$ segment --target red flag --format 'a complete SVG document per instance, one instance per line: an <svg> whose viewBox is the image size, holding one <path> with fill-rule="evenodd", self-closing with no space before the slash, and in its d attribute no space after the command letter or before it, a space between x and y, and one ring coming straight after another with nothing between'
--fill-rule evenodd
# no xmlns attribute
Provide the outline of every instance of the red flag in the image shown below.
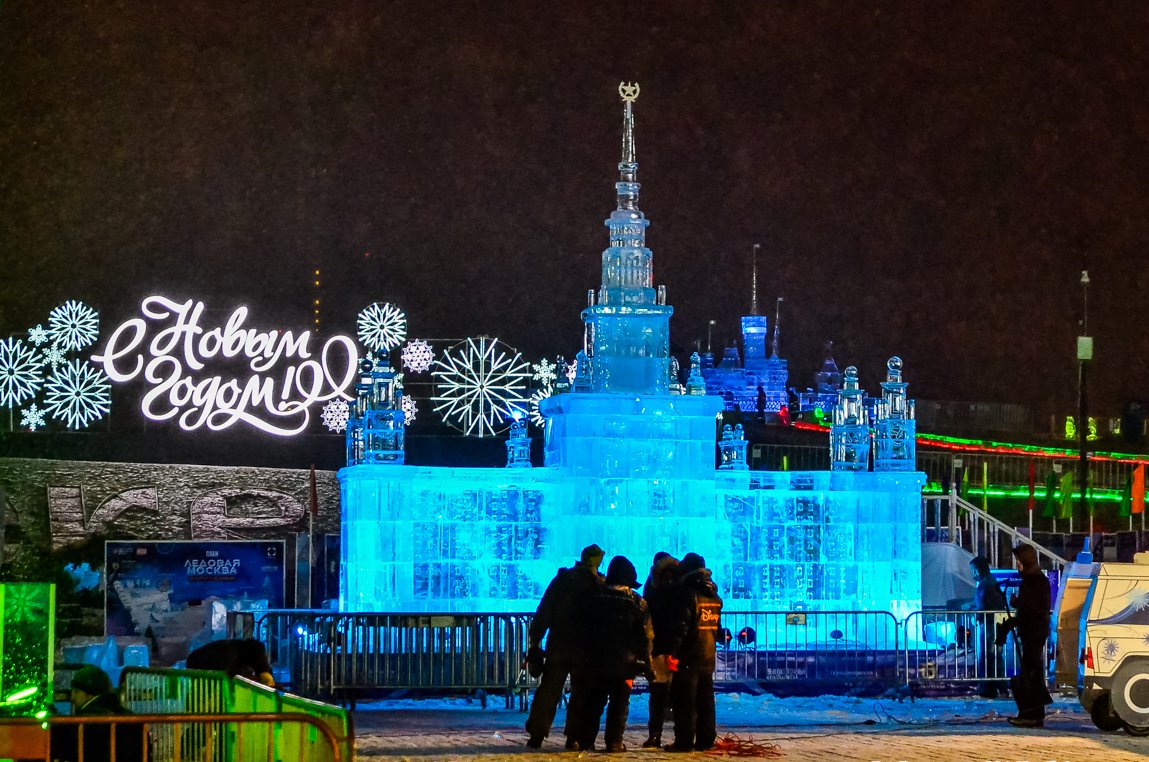
<svg viewBox="0 0 1149 762"><path fill-rule="evenodd" d="M311 515L315 516L318 515L318 500L315 465L312 465L310 471L310 505L309 507Z"/></svg>
<svg viewBox="0 0 1149 762"><path fill-rule="evenodd" d="M1027 505L1027 511L1034 511L1036 503L1035 498L1035 463L1032 458L1029 462L1029 480L1028 485L1029 489L1029 493Z"/></svg>
<svg viewBox="0 0 1149 762"><path fill-rule="evenodd" d="M1134 514L1142 514L1145 510L1145 468L1144 464L1140 464L1134 469L1131 494L1131 512Z"/></svg>

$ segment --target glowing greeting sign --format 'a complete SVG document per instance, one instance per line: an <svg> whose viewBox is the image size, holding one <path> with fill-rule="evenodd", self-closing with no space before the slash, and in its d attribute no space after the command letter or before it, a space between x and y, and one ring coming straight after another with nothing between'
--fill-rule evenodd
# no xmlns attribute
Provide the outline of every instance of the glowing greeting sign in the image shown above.
<svg viewBox="0 0 1149 762"><path fill-rule="evenodd" d="M347 391L357 378L358 351L353 338L337 335L327 339L313 358L310 331L263 331L243 326L249 313L246 307L235 308L224 324L208 327L202 324L205 303L192 300L178 302L163 296L150 296L141 302L142 317L131 318L114 329L100 355L92 356L114 383L128 382L142 376L148 388L141 401L141 412L153 421L177 420L183 430L224 430L239 421L271 434L288 436L300 433L310 423L310 406L336 398L351 399Z"/></svg>

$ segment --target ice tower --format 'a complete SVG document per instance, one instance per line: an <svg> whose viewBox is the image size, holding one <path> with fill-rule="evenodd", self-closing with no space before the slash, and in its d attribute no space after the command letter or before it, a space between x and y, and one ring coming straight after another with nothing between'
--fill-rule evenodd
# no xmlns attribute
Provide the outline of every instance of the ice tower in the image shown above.
<svg viewBox="0 0 1149 762"><path fill-rule="evenodd" d="M746 438L738 426L719 436L716 423L724 400L709 393L706 362L695 352L684 387L669 353L669 318L664 289L653 287L653 256L644 239L648 222L639 208L634 132L637 86L622 85L623 139L615 208L606 222L610 241L601 258L602 283L582 313L588 339L572 382L538 404L544 420L544 466L528 468L529 441L520 425L509 440L507 468L432 468L401 464L401 444L392 425L397 396L385 365L366 366L358 394L380 413L376 448L368 431L348 431L348 466L339 472L342 489L341 609L350 611L431 612L531 611L556 568L573 563L582 547L597 542L610 555L625 554L642 570L657 551L704 554L730 610L880 610L903 616L920 607L920 472L868 472L868 458L856 452L849 471L763 472L746 468ZM766 319L744 321L747 363L782 372L775 356L766 358ZM868 431L860 401L850 420L858 435ZM903 387L889 387L891 412L905 404Z"/></svg>

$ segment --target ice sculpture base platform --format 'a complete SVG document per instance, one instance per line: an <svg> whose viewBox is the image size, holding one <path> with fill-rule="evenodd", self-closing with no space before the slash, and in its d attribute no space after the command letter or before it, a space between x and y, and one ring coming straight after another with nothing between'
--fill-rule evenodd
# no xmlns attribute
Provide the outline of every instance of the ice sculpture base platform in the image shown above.
<svg viewBox="0 0 1149 762"><path fill-rule="evenodd" d="M341 605L344 611L429 612L531 611L557 569L572 564L583 546L595 541L610 555L626 554L643 573L655 552L663 549L679 557L690 550L705 555L729 610L888 610L899 618L921 607L920 492L925 476L918 472L885 473L709 471L694 478L573 474L568 468L490 469L360 465L340 470L343 503ZM604 434L612 424L603 419Z"/></svg>

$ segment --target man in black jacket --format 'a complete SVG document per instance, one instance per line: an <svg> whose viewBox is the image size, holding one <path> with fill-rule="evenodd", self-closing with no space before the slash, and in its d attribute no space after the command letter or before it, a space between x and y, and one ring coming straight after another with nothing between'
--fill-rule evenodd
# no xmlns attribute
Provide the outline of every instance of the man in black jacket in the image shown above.
<svg viewBox="0 0 1149 762"><path fill-rule="evenodd" d="M669 636L673 629L671 622L671 607L674 596L679 561L668 553L661 551L655 554L650 573L643 589L643 597L649 609L653 630L651 667L654 677L649 683L649 706L648 737L641 746L645 748L661 748L663 727L670 698L671 675L667 664Z"/></svg>
<svg viewBox="0 0 1149 762"><path fill-rule="evenodd" d="M1004 645L1004 634L1012 628L1021 646L1021 673L1011 681L1018 710L1017 716L1008 719L1011 724L1020 727L1043 727L1045 706L1051 702L1046 685L1045 660L1046 642L1050 633L1051 593L1048 579L1040 568L1035 548L1028 544L1021 544L1012 549L1021 578L1020 590L1011 600L1016 613L1007 620L998 639L999 645Z"/></svg>
<svg viewBox="0 0 1149 762"><path fill-rule="evenodd" d="M583 657L584 623L582 618L587 600L602 586L604 577L598 572L605 552L596 544L583 549L579 562L568 569L560 569L545 591L529 629L528 661L534 660L542 650L542 640L546 636L545 660L540 682L532 701L526 727L529 737L526 745L537 750L550 732L556 710L568 675L577 671ZM574 749L575 741L570 731L572 715L578 717L577 695L572 695L567 724L568 748Z"/></svg>
<svg viewBox="0 0 1149 762"><path fill-rule="evenodd" d="M607 752L625 752L623 739L629 711L629 699L634 677L639 674L649 675L652 629L646 602L633 590L639 586L635 567L625 556L616 556L610 561L604 586L589 599L586 609L587 633L594 633L588 646L586 665L572 676L572 692L581 694L581 716L567 723L573 738L582 751L592 751L603 709L607 707L605 738Z"/></svg>
<svg viewBox="0 0 1149 762"><path fill-rule="evenodd" d="M70 688L70 700L73 716L112 717L132 714L123 705L107 673L95 665L84 665L74 674ZM80 758L78 725L57 725L52 727L50 737L50 758L59 762L77 762ZM114 762L134 762L143 759L143 726L138 724L115 725L116 753ZM85 726L83 736L83 760L109 760L111 748L110 724L97 723Z"/></svg>
<svg viewBox="0 0 1149 762"><path fill-rule="evenodd" d="M674 714L674 743L664 748L678 752L703 751L712 748L717 738L713 678L716 661L716 642L720 628L722 601L703 558L695 553L686 553L679 565L676 592L672 602L668 643L670 669L675 672L671 685L671 697Z"/></svg>

